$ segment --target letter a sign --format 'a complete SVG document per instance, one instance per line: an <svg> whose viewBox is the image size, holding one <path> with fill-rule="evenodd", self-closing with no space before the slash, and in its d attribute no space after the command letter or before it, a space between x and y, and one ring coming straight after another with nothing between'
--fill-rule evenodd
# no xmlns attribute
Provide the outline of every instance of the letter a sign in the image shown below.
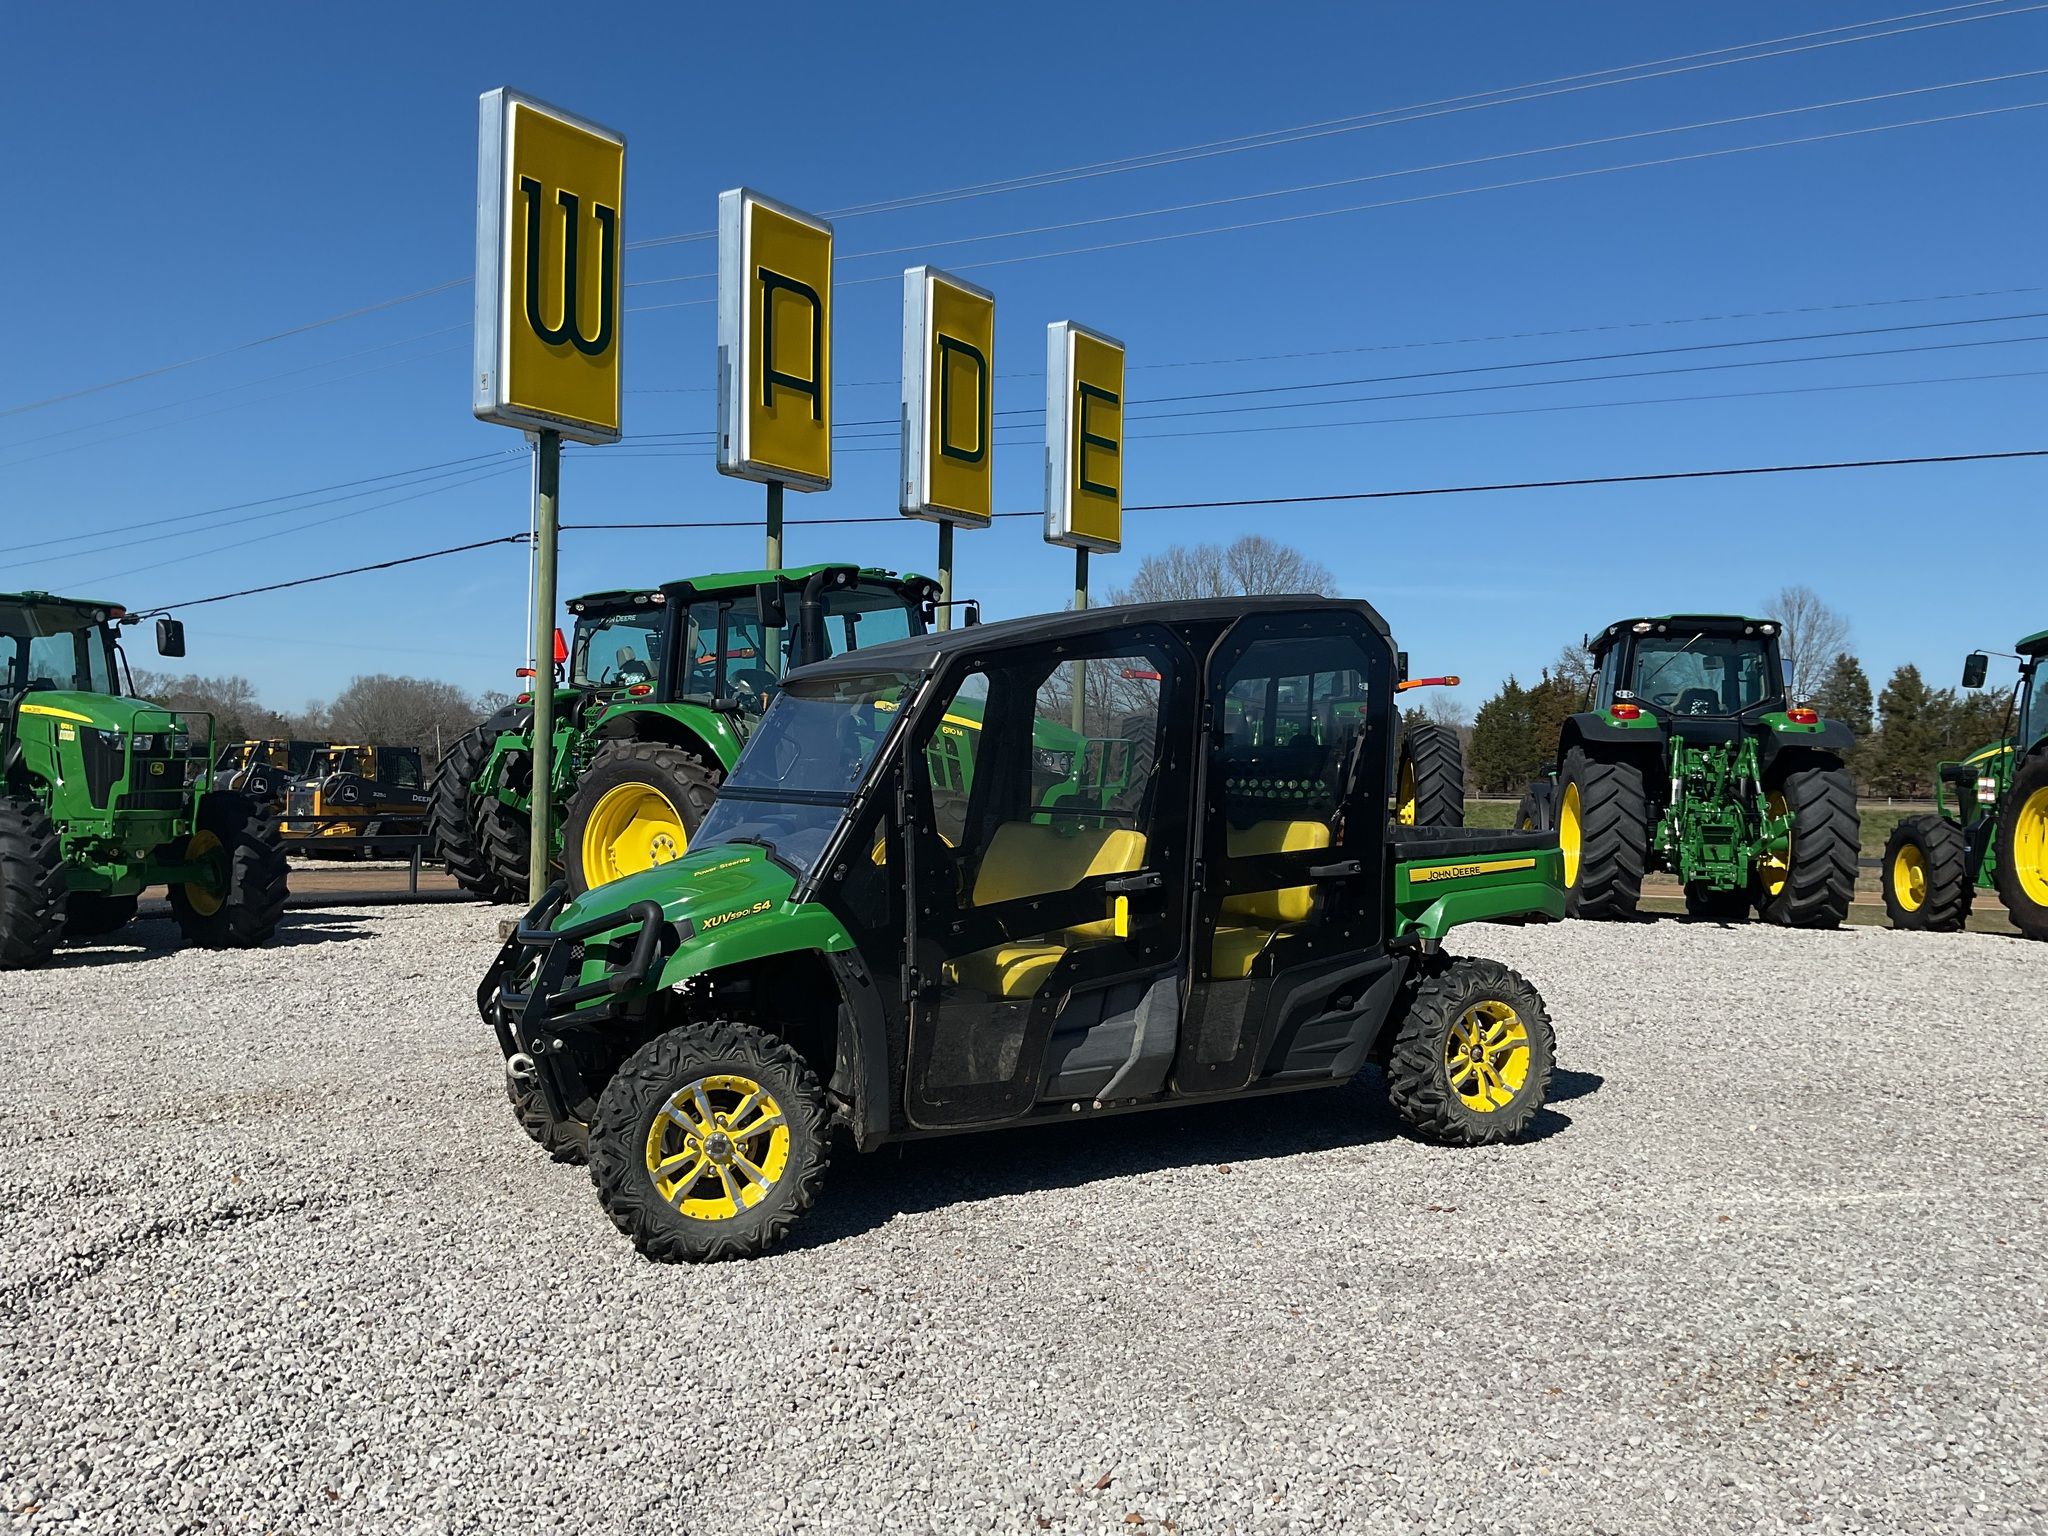
<svg viewBox="0 0 2048 1536"><path fill-rule="evenodd" d="M620 333L624 138L595 124L502 87L481 96L475 316L474 413L479 419L529 430L554 429L566 438L589 443L612 443L620 437Z"/></svg>
<svg viewBox="0 0 2048 1536"><path fill-rule="evenodd" d="M992 375L994 296L926 265L905 271L902 389L902 512L909 516L970 527L988 527L993 512Z"/></svg>
<svg viewBox="0 0 2048 1536"><path fill-rule="evenodd" d="M721 193L719 204L718 334L718 470L729 475L809 491L828 490L831 480L831 329L833 230L829 223L742 188Z"/></svg>
<svg viewBox="0 0 2048 1536"><path fill-rule="evenodd" d="M1047 377L1046 515L1044 538L1051 543L1097 552L1116 552L1121 546L1123 412L1125 353L1123 343L1065 320L1048 326Z"/></svg>

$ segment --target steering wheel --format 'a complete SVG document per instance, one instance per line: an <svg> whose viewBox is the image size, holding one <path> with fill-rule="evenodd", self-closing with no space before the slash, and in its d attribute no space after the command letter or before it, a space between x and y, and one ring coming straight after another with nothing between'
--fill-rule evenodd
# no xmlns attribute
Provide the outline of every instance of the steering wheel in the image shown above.
<svg viewBox="0 0 2048 1536"><path fill-rule="evenodd" d="M728 674L728 685L742 702L757 710L764 708L767 693L776 687L778 680L773 673L763 668L751 667L738 669Z"/></svg>

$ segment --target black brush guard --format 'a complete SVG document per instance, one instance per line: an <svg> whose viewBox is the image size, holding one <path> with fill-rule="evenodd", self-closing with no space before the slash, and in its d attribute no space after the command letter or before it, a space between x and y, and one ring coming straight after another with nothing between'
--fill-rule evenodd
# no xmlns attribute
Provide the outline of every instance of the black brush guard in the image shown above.
<svg viewBox="0 0 2048 1536"><path fill-rule="evenodd" d="M668 928L661 905L651 900L560 930L550 925L567 900L565 887L557 881L519 923L485 974L476 994L479 1014L494 1030L508 1062L520 1054L537 1058L551 1050L550 1029L569 1023L579 1026L616 1017L624 997L642 984L664 952ZM586 944L596 934L626 929L607 949L615 952L620 939L630 939L631 950L622 963L612 963L600 981L563 986L572 968L579 970L587 957ZM528 969L528 951L539 951L539 961L523 991L515 985Z"/></svg>

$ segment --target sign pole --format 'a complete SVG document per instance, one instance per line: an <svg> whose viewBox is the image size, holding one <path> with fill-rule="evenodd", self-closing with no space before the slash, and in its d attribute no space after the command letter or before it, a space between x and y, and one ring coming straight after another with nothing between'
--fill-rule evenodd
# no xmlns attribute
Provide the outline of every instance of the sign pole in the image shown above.
<svg viewBox="0 0 2048 1536"><path fill-rule="evenodd" d="M559 532L559 483L561 435L554 429L542 429L536 436L534 645L532 782L530 803L529 902L537 905L547 888L552 854L552 737L554 725L556 580Z"/></svg>
<svg viewBox="0 0 2048 1536"><path fill-rule="evenodd" d="M1085 661L1077 659L1074 663L1074 694L1072 702L1072 727L1077 734L1084 734L1085 710ZM1088 580L1089 552L1084 546L1075 549L1075 568L1074 611L1079 612L1088 608Z"/></svg>
<svg viewBox="0 0 2048 1536"><path fill-rule="evenodd" d="M938 523L938 552L937 556L939 591L938 627L942 632L952 628L950 604L953 596L954 526L949 520Z"/></svg>
<svg viewBox="0 0 2048 1536"><path fill-rule="evenodd" d="M784 484L778 480L769 480L766 485L766 564L769 569L780 570L783 566Z"/></svg>

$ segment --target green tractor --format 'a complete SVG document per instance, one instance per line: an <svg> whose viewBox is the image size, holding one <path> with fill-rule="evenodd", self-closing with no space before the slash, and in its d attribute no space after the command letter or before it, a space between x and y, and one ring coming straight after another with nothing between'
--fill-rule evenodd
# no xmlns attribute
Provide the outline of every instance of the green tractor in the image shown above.
<svg viewBox="0 0 2048 1536"><path fill-rule="evenodd" d="M59 939L111 934L134 917L142 890L167 884L173 916L186 943L217 948L256 946L270 939L287 896L286 861L274 829L247 795L208 787L214 752L211 718L167 709L122 693L117 625L133 621L119 605L28 592L0 595L0 969L29 968L48 959ZM182 624L162 617L156 622L159 651L172 657L184 655Z"/></svg>
<svg viewBox="0 0 2048 1536"><path fill-rule="evenodd" d="M1948 933L1964 928L1976 889L1996 889L2017 929L2028 938L2048 941L2048 696L2038 684L2043 658L2048 656L2048 629L2016 642L2019 676L2006 734L1960 761L1938 764L1935 790L1936 812L1902 819L1888 842L1883 861L1884 899L1894 928ZM1965 660L1964 687L1983 687L1989 667L1988 653L1974 652Z"/></svg>
<svg viewBox="0 0 2048 1536"><path fill-rule="evenodd" d="M704 576L651 589L602 592L570 601L574 640L558 647L568 675L556 690L552 799L559 811L554 854L574 892L680 856L784 671L807 660L925 632L939 591L931 579L841 564ZM533 712L528 694L465 735L444 756L435 786L430 823L439 856L464 888L491 901L524 901L528 890Z"/></svg>
<svg viewBox="0 0 2048 1536"><path fill-rule="evenodd" d="M1523 797L1516 825L1558 832L1564 858L1568 916L1627 920L1637 914L1645 873L1666 870L1683 884L1688 914L1717 921L1741 920L1754 910L1767 921L1790 927L1833 928L1845 919L1854 890L1860 831L1854 783L1843 761L1854 740L1848 728L1786 698L1778 623L1736 615L1673 615L1617 621L1589 642L1598 671L1592 709L1567 718L1553 769Z"/></svg>

